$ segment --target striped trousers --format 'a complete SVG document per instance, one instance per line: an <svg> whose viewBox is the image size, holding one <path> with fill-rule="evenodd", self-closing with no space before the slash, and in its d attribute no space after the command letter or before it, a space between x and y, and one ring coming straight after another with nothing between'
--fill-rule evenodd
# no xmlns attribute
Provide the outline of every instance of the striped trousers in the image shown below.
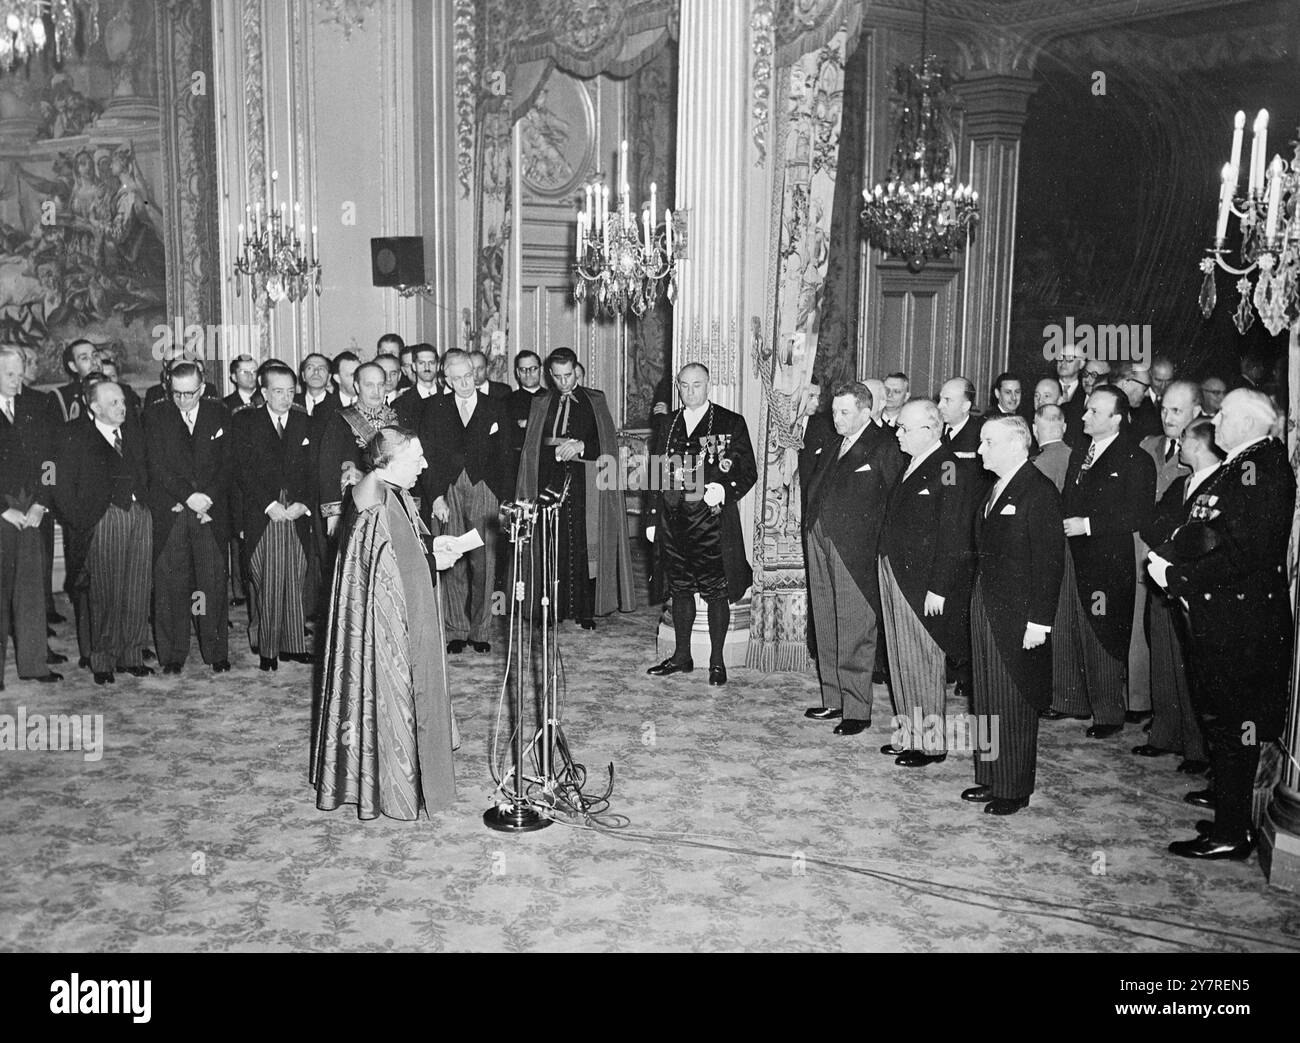
<svg viewBox="0 0 1300 1043"><path fill-rule="evenodd" d="M152 520L144 505L133 503L129 512L111 504L95 527L87 550L86 567L89 578L90 661L92 671L104 673L143 665L143 650L148 640L152 563Z"/></svg>
<svg viewBox="0 0 1300 1043"><path fill-rule="evenodd" d="M877 634L876 614L830 539L824 536L818 519L806 537L806 553L809 593L818 646L817 663L823 706L842 710L844 719L871 721L873 694L872 680Z"/></svg>
<svg viewBox="0 0 1300 1043"><path fill-rule="evenodd" d="M496 569L495 522L499 505L497 497L484 482L471 483L463 470L445 496L449 510L449 520L441 526L441 534L458 536L476 528L485 544L464 556L438 578L446 596L445 623L447 640L488 642L491 632L491 612Z"/></svg>
<svg viewBox="0 0 1300 1043"><path fill-rule="evenodd" d="M261 657L276 658L280 653L301 654L306 653L304 602L304 590L307 562L294 522L271 520L249 560L249 643Z"/></svg>
<svg viewBox="0 0 1300 1043"><path fill-rule="evenodd" d="M917 710L926 725L926 734L916 734L912 725L906 726L907 748L933 755L946 752L944 715L946 703L945 654L926 629L900 588L888 558L880 557L879 566L882 611L886 640L891 650L890 665L890 680L897 716L911 723ZM928 723L938 719L937 727L931 730Z"/></svg>
<svg viewBox="0 0 1300 1043"><path fill-rule="evenodd" d="M1073 716L1087 716L1091 713L1087 698L1086 678L1081 644L1072 634L1078 597L1072 554L1067 552L1064 557L1064 572L1052 634L1053 686L1052 709Z"/></svg>
<svg viewBox="0 0 1300 1043"><path fill-rule="evenodd" d="M1071 659L1082 666L1083 691L1069 690L1053 694L1053 707L1061 699L1063 712L1075 714L1090 714L1098 725L1122 725L1125 720L1125 683L1126 663L1111 656L1101 644L1094 631L1086 609L1079 596L1075 574L1067 554L1066 580L1063 584L1063 596L1067 587L1072 595L1067 607L1066 627L1062 634L1053 629L1053 670L1055 683L1057 642L1071 644L1062 665L1068 666Z"/></svg>
<svg viewBox="0 0 1300 1043"><path fill-rule="evenodd" d="M1144 623L1149 594L1146 582L1144 563L1148 549L1144 541L1135 533L1133 537L1135 548L1135 566L1136 578L1135 605L1127 665L1127 708L1132 711L1146 712L1152 709L1152 672L1151 651Z"/></svg>
<svg viewBox="0 0 1300 1043"><path fill-rule="evenodd" d="M1150 743L1157 748L1171 750L1191 760L1209 760L1200 723L1192 704L1179 608L1174 607L1164 596L1153 592L1148 601L1148 614L1151 654L1151 693L1153 714Z"/></svg>
<svg viewBox="0 0 1300 1043"><path fill-rule="evenodd" d="M992 738L991 751L975 750L975 783L990 787L994 797L1015 799L1029 796L1035 789L1039 713L1020 693L999 652L983 605L981 584L978 578L971 599L973 680L973 706L977 717L986 720L977 727Z"/></svg>

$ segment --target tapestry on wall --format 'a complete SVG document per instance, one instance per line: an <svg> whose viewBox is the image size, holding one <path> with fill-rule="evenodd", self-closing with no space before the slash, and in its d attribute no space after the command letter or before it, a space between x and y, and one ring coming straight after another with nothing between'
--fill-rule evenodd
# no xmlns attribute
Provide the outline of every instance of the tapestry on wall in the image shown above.
<svg viewBox="0 0 1300 1043"><path fill-rule="evenodd" d="M766 392L760 415L760 463L754 551L754 580L748 665L764 670L805 670L810 664L806 645L807 609L797 464L803 434L798 415L816 360L829 253L832 215L839 151L847 34L842 28L825 46L800 58L790 69L776 140L778 183L774 298L776 306L771 343L756 335L754 360Z"/></svg>
<svg viewBox="0 0 1300 1043"><path fill-rule="evenodd" d="M67 53L57 69L47 55L38 55L0 77L0 338L29 350L39 384L65 381L61 352L70 341L85 338L115 356L127 381L148 382L158 372L156 327L167 327L166 219L159 202L164 170L158 93L156 8L153 4L121 0L101 6L102 35L79 53Z"/></svg>

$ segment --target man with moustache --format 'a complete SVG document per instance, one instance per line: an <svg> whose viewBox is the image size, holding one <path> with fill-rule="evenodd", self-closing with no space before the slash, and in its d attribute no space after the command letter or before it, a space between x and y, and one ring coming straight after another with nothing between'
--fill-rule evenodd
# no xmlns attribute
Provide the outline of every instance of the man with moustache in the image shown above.
<svg viewBox="0 0 1300 1043"><path fill-rule="evenodd" d="M85 413L86 403L82 385L84 378L91 373L100 371L100 362L97 348L89 340L80 339L69 342L63 353L64 366L72 378L69 382L55 389L58 404L65 422L73 420Z"/></svg>
<svg viewBox="0 0 1300 1043"><path fill-rule="evenodd" d="M296 376L285 364L273 361L263 367L261 381L266 407L239 411L232 420L236 510L245 544L250 587L249 614L250 645L263 671L277 670L279 659L309 663L305 639L304 593L311 542L311 515L314 502L312 460L312 425L304 410L293 403Z"/></svg>
<svg viewBox="0 0 1300 1043"><path fill-rule="evenodd" d="M197 625L201 657L217 673L228 672L228 604L226 563L230 509L228 501L231 461L227 450L232 416L222 402L203 398L201 373L195 364L183 361L171 369L171 402L157 402L147 410L143 423L147 447L148 503L152 517L154 564L154 624L157 652L164 674L180 674L189 655L191 629ZM196 607L195 596L201 596L201 605Z"/></svg>
<svg viewBox="0 0 1300 1043"><path fill-rule="evenodd" d="M437 351L431 344L421 343L412 347L412 370L415 381L399 395L393 406L400 426L412 430L418 429L426 401L440 396L439 377L440 359Z"/></svg>
<svg viewBox="0 0 1300 1043"><path fill-rule="evenodd" d="M870 726L872 713L872 673L876 660L877 629L881 611L876 557L887 494L902 469L902 457L894 440L871 417L874 401L866 384L859 382L837 386L832 398L832 419L838 437L825 446L810 484L804 526L811 612L816 630L822 706L809 708L804 715L819 720L842 718L834 730L836 735L856 735Z"/></svg>
<svg viewBox="0 0 1300 1043"><path fill-rule="evenodd" d="M148 636L149 597L152 585L152 524L146 505L148 485L145 439L138 423L128 423L125 398L117 384L102 380L87 392L88 418L67 426L65 447L58 461L55 501L69 536L66 542L69 575L74 589L88 587L89 660L96 684L113 683L118 669L139 677L154 673L142 660Z"/></svg>
<svg viewBox="0 0 1300 1043"><path fill-rule="evenodd" d="M709 400L710 375L702 363L688 363L679 370L676 382L681 407L670 414L662 436L651 443L650 458L658 466L668 465L663 489L652 490L646 500L645 533L651 544L659 540L659 558L671 597L675 644L673 653L646 673L663 676L694 670L690 637L696 616L695 596L698 592L707 605L710 646L709 685L724 685L728 681L723 651L730 620L730 603L740 599L752 581L752 570L745 556L738 503L757 481L757 466L744 417Z"/></svg>
<svg viewBox="0 0 1300 1043"><path fill-rule="evenodd" d="M1050 480L1027 462L1031 435L1022 417L998 417L983 423L979 453L986 467L998 477L992 490L976 513L975 530L977 564L971 601L971 632L974 679L973 707L979 721L988 721L987 734L996 735L995 750L975 752L976 786L961 792L962 800L984 804L985 814L1012 815L1027 805L1035 787L1039 712L1049 706L1052 671L1050 636L1057 605L1065 552L1060 501Z"/></svg>
<svg viewBox="0 0 1300 1043"><path fill-rule="evenodd" d="M1136 579L1132 565L1135 533L1149 521L1154 511L1155 469L1150 456L1127 434L1128 398L1113 385L1100 385L1090 394L1082 423L1088 446L1073 449L1063 491L1064 533L1069 539L1077 586L1073 622L1064 638L1075 642L1083 657L1083 691L1061 696L1074 714L1090 708L1095 723L1085 732L1089 738L1101 739L1121 731L1125 722L1125 679L1133 619Z"/></svg>
<svg viewBox="0 0 1300 1043"><path fill-rule="evenodd" d="M1167 607L1162 598L1149 599L1145 564L1149 548L1140 534L1135 538L1137 579L1133 634L1129 653L1127 722L1137 723L1152 716L1156 699L1154 688L1158 685L1168 685L1173 679L1166 674L1158 678L1152 673L1153 643L1158 632L1167 640L1173 637L1172 626L1167 617ZM1196 384L1187 381L1167 384L1160 407L1163 433L1142 438L1141 446L1152 458L1156 472L1155 499L1159 501L1173 482L1189 472L1180 457L1180 441L1186 428L1200 413L1200 390ZM1152 741L1133 748L1134 755L1150 757L1168 752ZM1169 705L1168 693L1163 693L1165 706ZM1169 661L1166 654L1161 661Z"/></svg>
<svg viewBox="0 0 1300 1043"><path fill-rule="evenodd" d="M47 662L45 577L46 553L41 526L52 502L53 461L59 437L58 419L45 395L23 389L25 359L19 347L0 345L0 685L2 689L6 643L12 630L19 679L49 683L61 680L61 674L50 671Z"/></svg>
<svg viewBox="0 0 1300 1043"><path fill-rule="evenodd" d="M1214 774L1214 791L1188 795L1216 811L1207 833L1169 845L1170 853L1186 858L1244 860L1251 854L1251 801L1262 743L1277 739L1284 725L1294 630L1285 561L1297 487L1284 445L1270 435L1279 418L1267 395L1244 388L1228 393L1214 421L1218 444L1227 454L1212 488L1197 490L1189 522L1151 556L1149 570L1153 580L1186 607L1197 688L1206 700L1205 732Z"/></svg>
<svg viewBox="0 0 1300 1043"><path fill-rule="evenodd" d="M946 759L946 712L945 655L962 662L969 659L969 603L972 560L970 482L939 438L942 424L937 408L928 400L918 399L906 404L899 415L896 436L898 447L910 458L890 490L879 542L880 597L891 656L891 681L901 746L892 743L881 752L899 753L896 763L904 767L922 767Z"/></svg>

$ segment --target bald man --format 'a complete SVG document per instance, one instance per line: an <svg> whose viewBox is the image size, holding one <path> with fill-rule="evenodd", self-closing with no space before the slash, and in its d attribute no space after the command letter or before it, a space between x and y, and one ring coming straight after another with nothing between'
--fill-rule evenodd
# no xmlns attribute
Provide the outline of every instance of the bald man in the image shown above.
<svg viewBox="0 0 1300 1043"><path fill-rule="evenodd" d="M1154 581L1186 607L1196 688L1208 702L1205 730L1214 774L1214 789L1187 795L1190 802L1214 808L1214 820L1200 837L1170 844L1172 854L1188 858L1244 861L1251 852L1252 793L1262 744L1280 736L1286 713L1294 631L1285 562L1297 487L1283 444L1271 436L1278 414L1267 396L1246 388L1229 393L1214 420L1217 441L1227 455L1211 491L1197 491L1190 520L1150 557L1149 571Z"/></svg>

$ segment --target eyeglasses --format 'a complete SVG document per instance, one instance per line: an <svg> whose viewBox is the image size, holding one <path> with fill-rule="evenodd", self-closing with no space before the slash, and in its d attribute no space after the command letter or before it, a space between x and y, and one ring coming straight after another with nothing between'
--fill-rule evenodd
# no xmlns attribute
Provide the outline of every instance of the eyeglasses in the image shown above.
<svg viewBox="0 0 1300 1043"><path fill-rule="evenodd" d="M197 389L193 391L186 391L172 390L172 396L176 398L187 399L197 397L202 393L202 389Z"/></svg>
<svg viewBox="0 0 1300 1043"><path fill-rule="evenodd" d="M904 425L898 424L896 426L897 430L907 434L922 430L933 430L933 425L928 424L922 425L917 425L910 427L905 427Z"/></svg>

